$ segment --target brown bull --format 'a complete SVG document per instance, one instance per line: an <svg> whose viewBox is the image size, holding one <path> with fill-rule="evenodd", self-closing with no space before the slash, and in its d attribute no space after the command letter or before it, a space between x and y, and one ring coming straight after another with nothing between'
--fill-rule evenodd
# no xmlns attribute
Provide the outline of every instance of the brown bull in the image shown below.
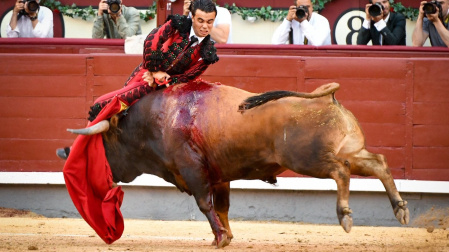
<svg viewBox="0 0 449 252"><path fill-rule="evenodd" d="M230 181L242 179L258 179L271 183L276 182L276 176L288 169L297 173L319 178L331 178L336 181L338 190L337 205L337 214L340 224L346 232L350 231L353 223L349 206L349 184L351 175L372 176L379 178L385 187L396 217L402 225L409 222L409 211L398 193L384 156L368 152L365 148L365 138L355 117L335 99L334 93L340 86L334 83L322 86L310 94L281 91L275 91L258 95L225 85L213 84L198 81L188 84L181 84L151 93L130 108L127 115L115 121L107 131L108 123L98 127L106 130L103 134L107 158L110 164L115 182L130 182L143 173L154 174L175 185L180 190L194 196L200 210L206 215L215 236L214 244L218 247L227 246L233 237L228 220ZM99 129L90 129L79 133L97 133Z"/></svg>

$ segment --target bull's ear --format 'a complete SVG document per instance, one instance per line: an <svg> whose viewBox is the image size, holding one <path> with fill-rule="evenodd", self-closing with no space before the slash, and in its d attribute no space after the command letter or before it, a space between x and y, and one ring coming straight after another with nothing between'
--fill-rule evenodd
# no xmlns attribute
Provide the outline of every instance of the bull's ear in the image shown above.
<svg viewBox="0 0 449 252"><path fill-rule="evenodd" d="M86 128L80 129L68 129L66 130L74 134L88 135L92 135L108 131L110 125L108 120L102 120L96 124Z"/></svg>

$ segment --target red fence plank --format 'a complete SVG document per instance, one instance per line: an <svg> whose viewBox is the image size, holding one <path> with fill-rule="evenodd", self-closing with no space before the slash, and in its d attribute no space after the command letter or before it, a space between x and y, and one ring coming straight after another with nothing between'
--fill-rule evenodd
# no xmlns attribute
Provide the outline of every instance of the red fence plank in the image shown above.
<svg viewBox="0 0 449 252"><path fill-rule="evenodd" d="M81 128L85 127L87 123L87 119L70 119L62 118L58 119L52 118L9 118L8 120L4 120L0 125L0 139L48 139L75 139L74 135L66 131L67 128Z"/></svg>
<svg viewBox="0 0 449 252"><path fill-rule="evenodd" d="M240 77L220 76L204 75L201 77L205 80L212 82L218 82L222 84L235 87L256 93L265 92L275 90L283 90L298 91L297 84L297 78L291 77L280 77L275 79L268 77Z"/></svg>
<svg viewBox="0 0 449 252"><path fill-rule="evenodd" d="M449 181L449 169L441 170L443 169L427 169L423 170L419 169L414 169L413 172L413 176L414 178L418 178L421 180L441 181Z"/></svg>
<svg viewBox="0 0 449 252"><path fill-rule="evenodd" d="M418 125L413 127L413 145L416 147L424 146L427 147L433 146L434 147L449 147L449 125ZM448 166L449 168L449 163Z"/></svg>
<svg viewBox="0 0 449 252"><path fill-rule="evenodd" d="M303 71L299 68L301 57L285 56L260 56L258 55L249 57L247 56L220 55L220 59L219 64L214 64L206 70L205 75L241 77L251 76L254 77L271 77L275 82L277 77L295 77L299 74L296 72Z"/></svg>
<svg viewBox="0 0 449 252"><path fill-rule="evenodd" d="M405 90L406 84L401 80L395 79L389 80L367 79L335 79L306 79L306 91L312 91L319 86L327 83L336 82L340 84L340 89L335 93L338 100L367 101L393 101L404 102L406 95Z"/></svg>
<svg viewBox="0 0 449 252"><path fill-rule="evenodd" d="M129 76L133 71L142 61L142 56L125 56L122 54L109 54L107 55L95 55L94 60L94 75L96 76L100 75L102 76L125 75Z"/></svg>
<svg viewBox="0 0 449 252"><path fill-rule="evenodd" d="M129 75L114 75L110 76L94 76L93 79L93 88L92 93L94 97L98 97L102 95L116 90L122 88L129 77Z"/></svg>
<svg viewBox="0 0 449 252"><path fill-rule="evenodd" d="M65 146L70 146L73 141L64 140L42 139L33 140L29 139L0 139L0 160L26 160L30 161L35 160L47 161L52 160L57 160L58 158L55 154L55 149Z"/></svg>
<svg viewBox="0 0 449 252"><path fill-rule="evenodd" d="M383 146L388 147L405 147L405 128L401 125L397 124L373 123L361 123L362 130L364 131L367 146L379 147Z"/></svg>
<svg viewBox="0 0 449 252"><path fill-rule="evenodd" d="M85 57L81 55L70 55L50 54L52 55L44 54L33 54L32 57L27 54L2 54L0 62L0 75L11 75L15 76L30 75L36 76L37 75L51 76L58 75L86 75Z"/></svg>
<svg viewBox="0 0 449 252"><path fill-rule="evenodd" d="M64 165L64 161L59 159L60 160L53 160L0 160L0 172L62 172L63 167Z"/></svg>
<svg viewBox="0 0 449 252"><path fill-rule="evenodd" d="M308 58L307 56L306 61L305 77L315 79L340 79L347 78L352 79L356 78L376 79L379 81L390 79L404 79L406 72L406 63L403 59L389 58L353 58L339 57L335 58L327 57L320 57Z"/></svg>
<svg viewBox="0 0 449 252"><path fill-rule="evenodd" d="M424 102L413 103L413 124L424 124L439 125L437 124L449 125L449 118L448 114L449 108L449 102L430 102L422 103Z"/></svg>
<svg viewBox="0 0 449 252"><path fill-rule="evenodd" d="M34 118L38 117L57 118L84 118L85 116L84 111L79 109L83 107L85 98L71 97L0 97L0 114L4 119L10 117L27 117Z"/></svg>
<svg viewBox="0 0 449 252"><path fill-rule="evenodd" d="M85 76L70 76L62 75L56 76L26 75L10 76L0 75L0 93L1 96L33 97L69 97L78 96L83 97L86 95L85 88L86 90L85 83L86 79Z"/></svg>
<svg viewBox="0 0 449 252"><path fill-rule="evenodd" d="M436 80L433 78L428 78L428 75L424 76L418 77L414 81L414 102L447 102L448 100L447 94L449 93L449 89L448 80ZM447 71L447 69L441 69L441 71Z"/></svg>
<svg viewBox="0 0 449 252"><path fill-rule="evenodd" d="M434 169L449 170L449 147L415 147L413 150L413 169Z"/></svg>
<svg viewBox="0 0 449 252"><path fill-rule="evenodd" d="M403 103L395 102L385 102L363 101L348 101L340 100L344 107L345 107L353 113L359 122L376 123L391 123L403 125L405 124L405 107Z"/></svg>

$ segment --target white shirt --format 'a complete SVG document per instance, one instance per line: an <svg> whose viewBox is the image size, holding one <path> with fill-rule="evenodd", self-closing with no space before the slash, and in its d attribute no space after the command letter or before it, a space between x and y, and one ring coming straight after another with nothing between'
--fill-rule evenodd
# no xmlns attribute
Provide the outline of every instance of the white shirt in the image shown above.
<svg viewBox="0 0 449 252"><path fill-rule="evenodd" d="M227 8L217 6L217 14L216 18L214 22L214 27L216 27L221 24L229 24L229 34L228 39L226 43L229 44L233 43L232 38L232 26L231 15L228 9L225 9Z"/></svg>
<svg viewBox="0 0 449 252"><path fill-rule="evenodd" d="M374 23L375 28L380 32L383 29L387 26L387 23L389 19L390 14L388 14L388 16L384 19L379 20L377 23ZM371 20L369 20L365 19L362 25L365 29L370 29ZM382 45L383 37L382 39L383 35L381 34L380 33L379 39L380 45Z"/></svg>
<svg viewBox="0 0 449 252"><path fill-rule="evenodd" d="M217 10L217 14L215 19L214 22L213 27L216 27L221 24L229 24L229 32L228 39L226 43L229 44L233 43L232 40L232 26L231 15L228 9L227 9L223 7L216 6ZM191 32L190 33L191 35L194 34L193 28L191 28ZM191 13L189 13L189 17L192 17ZM212 37L211 40L213 40Z"/></svg>
<svg viewBox="0 0 449 252"><path fill-rule="evenodd" d="M324 45L331 45L330 25L327 19L323 16L317 13L313 13L309 21L305 20L301 23L293 19L291 22L286 19L284 19L280 26L276 29L273 35L272 40L272 44L284 44L288 43L289 39L290 28L294 29L293 30L293 44L304 45L304 37L307 37L309 45L319 46Z"/></svg>
<svg viewBox="0 0 449 252"><path fill-rule="evenodd" d="M17 27L13 30L8 23L8 25L6 29L7 37L13 38L16 37L28 37L49 38L53 38L53 14L51 10L41 5L38 14L38 24L34 28L31 21L29 17L24 15L17 21Z"/></svg>

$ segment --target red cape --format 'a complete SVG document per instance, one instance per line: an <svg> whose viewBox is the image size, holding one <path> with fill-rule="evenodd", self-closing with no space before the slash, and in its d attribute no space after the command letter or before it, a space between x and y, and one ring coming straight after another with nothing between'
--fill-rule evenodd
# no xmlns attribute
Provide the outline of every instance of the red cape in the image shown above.
<svg viewBox="0 0 449 252"><path fill-rule="evenodd" d="M66 187L75 206L84 219L107 244L110 244L121 237L124 229L124 221L120 209L124 194L120 186L112 188L113 180L111 169L105 155L102 134L96 134L94 135L79 135L75 141L71 148L70 154L64 166L63 171ZM115 114L119 113L123 108L121 102L116 96L108 105L104 107L95 120L88 124L88 126L95 124L104 119L108 119Z"/></svg>

